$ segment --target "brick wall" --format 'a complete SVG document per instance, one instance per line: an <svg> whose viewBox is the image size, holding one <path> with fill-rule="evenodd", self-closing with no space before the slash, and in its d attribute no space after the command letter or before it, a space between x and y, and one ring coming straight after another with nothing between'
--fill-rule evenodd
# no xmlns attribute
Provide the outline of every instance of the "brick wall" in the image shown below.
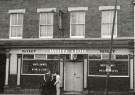
<svg viewBox="0 0 135 95"><path fill-rule="evenodd" d="M88 11L86 11L86 31L85 33L87 38L96 38L101 36L101 13L99 10L99 6L109 6L107 5L113 6L115 2L114 1L116 0L0 0L0 38L8 38L9 36L9 20L10 22L8 11L10 9L22 9L20 8L26 9L26 12L24 16L24 25L23 38L38 38L39 32L39 15L37 12L37 8L48 8L52 7L57 8L57 12L60 9L64 10L66 12L68 7L88 7ZM118 37L132 37L133 35L133 17L132 19L133 12L131 2L133 0L118 0L118 5L120 5L120 9L118 12ZM55 13L54 28L54 38L64 37L68 38L69 36L70 31L69 30L70 25L69 24L69 13L66 13L65 12L63 20L64 31L62 32L61 33L58 29L58 15L59 14Z"/></svg>

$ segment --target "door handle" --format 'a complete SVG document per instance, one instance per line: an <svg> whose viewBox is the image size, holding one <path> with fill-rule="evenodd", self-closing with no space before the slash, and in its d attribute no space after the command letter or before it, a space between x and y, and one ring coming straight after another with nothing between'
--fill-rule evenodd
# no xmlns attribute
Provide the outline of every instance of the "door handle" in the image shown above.
<svg viewBox="0 0 135 95"><path fill-rule="evenodd" d="M76 76L76 73L72 74L75 76Z"/></svg>

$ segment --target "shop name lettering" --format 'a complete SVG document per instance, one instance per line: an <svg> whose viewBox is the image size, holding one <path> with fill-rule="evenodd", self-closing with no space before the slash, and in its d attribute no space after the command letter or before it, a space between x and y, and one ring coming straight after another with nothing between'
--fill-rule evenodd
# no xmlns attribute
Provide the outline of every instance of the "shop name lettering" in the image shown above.
<svg viewBox="0 0 135 95"><path fill-rule="evenodd" d="M57 50L51 49L50 52L53 53L86 53L86 50L79 49L71 50L63 50L61 49Z"/></svg>
<svg viewBox="0 0 135 95"><path fill-rule="evenodd" d="M43 52L50 53L54 53L52 54L57 53L86 53L87 51L88 50L80 49L46 49L48 50L43 50ZM39 51L40 50L32 49L24 49L23 48L22 53L35 53Z"/></svg>
<svg viewBox="0 0 135 95"><path fill-rule="evenodd" d="M24 53L35 53L37 51L34 49L25 49L21 51Z"/></svg>
<svg viewBox="0 0 135 95"><path fill-rule="evenodd" d="M104 49L99 51L102 53L109 53L111 51L108 49ZM116 52L114 51L116 50L112 50L112 53Z"/></svg>

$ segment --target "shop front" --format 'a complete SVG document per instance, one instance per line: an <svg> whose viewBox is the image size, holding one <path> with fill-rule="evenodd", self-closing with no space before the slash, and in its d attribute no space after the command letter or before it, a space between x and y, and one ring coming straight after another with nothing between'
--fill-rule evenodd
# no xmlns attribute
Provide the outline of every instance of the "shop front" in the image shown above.
<svg viewBox="0 0 135 95"><path fill-rule="evenodd" d="M46 72L47 74L47 70L50 70L52 74L56 72L60 73L62 83L61 86L65 92L81 92L85 90L92 91L104 91L105 89L106 73L107 69L106 68L106 64L108 64L108 49L82 49L76 48L78 49L72 48L68 49L56 48L48 49L26 48L27 49L21 48L23 49L12 49L8 52L10 53L9 77L6 77L8 81L7 82L9 88L13 88L18 87L22 90L32 90L39 89L43 81L43 77ZM133 64L133 63L130 58L130 51L127 49L113 49L111 65L111 68L109 82L109 90L112 91L127 91L131 88L130 87L133 82L132 76L133 72L128 68L132 68Z"/></svg>
<svg viewBox="0 0 135 95"><path fill-rule="evenodd" d="M46 41L42 41L30 43L29 40L27 41L22 41L22 44L18 41L13 41L11 46L4 46L6 55L5 60L5 92L10 93L12 90L12 92L21 91L18 93L31 93L31 92L35 93L39 93L39 90L43 82L43 78L44 74L48 72L48 70L50 70L52 74L56 72L60 73L62 83L61 84L62 91L67 92L82 92L105 91L106 87L106 72L108 71L110 72L109 81L109 91L128 91L133 88L134 80L133 78L134 74L134 66L133 61L132 52L130 48L128 48L128 41L114 41L115 44L113 46L111 62L111 67L110 68L106 68L109 63L108 61L109 57L109 46L108 48L109 41L95 41L95 40L88 42L90 41L82 40L81 41L75 40L74 42L69 40L63 42L63 41L58 40L56 45L56 41L49 40L50 42ZM39 43L42 44L40 47Z"/></svg>
<svg viewBox="0 0 135 95"><path fill-rule="evenodd" d="M48 70L50 70L53 75L55 72L59 72L60 74L62 83L61 86L64 90L65 91L79 91L79 92L83 91L84 87L84 83L86 86L87 74L87 55L88 57L87 51L90 51L86 49L32 49L28 48L30 49L12 49L10 52L10 74L12 78L13 73L17 75L16 78L17 76L16 83L17 81L17 86L23 89L39 89L43 81L43 77L45 73L47 73ZM7 84L10 84L10 80L9 83Z"/></svg>

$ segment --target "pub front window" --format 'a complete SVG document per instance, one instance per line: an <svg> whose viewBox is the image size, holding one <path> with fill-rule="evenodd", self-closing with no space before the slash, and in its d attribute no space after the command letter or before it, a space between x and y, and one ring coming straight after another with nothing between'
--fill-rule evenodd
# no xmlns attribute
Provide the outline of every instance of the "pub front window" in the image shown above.
<svg viewBox="0 0 135 95"><path fill-rule="evenodd" d="M117 55L113 55L115 59L114 58L111 62L111 66L110 64L111 67L111 70L110 75L113 76L129 76L129 66L128 55L124 55L116 54ZM94 54L92 58L91 56L93 55L89 55L88 64L89 64L88 67L88 72L89 76L93 76L97 75L95 76L101 75L99 76L104 75L102 76L106 75L106 65L109 64L107 59L97 59L97 57L96 58ZM98 56L100 55L96 55Z"/></svg>
<svg viewBox="0 0 135 95"><path fill-rule="evenodd" d="M49 71L50 69L51 73L56 73L54 72L59 71L59 59L57 59L53 57L51 58L53 59L48 59L47 55L48 56L49 55L43 54L23 54L22 61L22 74L27 74L25 75L30 74L40 74L38 75L47 73L48 69Z"/></svg>

